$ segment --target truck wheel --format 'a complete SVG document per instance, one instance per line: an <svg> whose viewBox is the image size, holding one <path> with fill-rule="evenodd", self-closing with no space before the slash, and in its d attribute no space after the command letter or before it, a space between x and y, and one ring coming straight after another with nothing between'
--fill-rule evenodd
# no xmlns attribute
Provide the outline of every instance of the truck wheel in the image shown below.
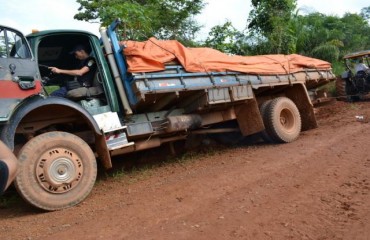
<svg viewBox="0 0 370 240"><path fill-rule="evenodd" d="M15 185L18 192L27 202L36 207L45 210L52 211L67 208L76 205L84 200L90 193L94 185L97 174L97 166L94 154L86 142L72 134L64 132L48 132L35 137L25 144L18 154L19 164L18 174L15 180Z"/></svg>
<svg viewBox="0 0 370 240"><path fill-rule="evenodd" d="M349 80L350 79L343 79L345 90L345 96L347 96L347 101L351 102L356 101L362 100L362 95L354 82Z"/></svg>
<svg viewBox="0 0 370 240"><path fill-rule="evenodd" d="M335 83L336 85L336 93L338 97L346 96L346 80L341 78L337 78Z"/></svg>
<svg viewBox="0 0 370 240"><path fill-rule="evenodd" d="M274 142L285 143L291 142L298 138L301 130L301 119L299 111L293 101L288 98L284 97L280 97L273 100L268 105L266 111L266 130L268 134L273 140Z"/></svg>
<svg viewBox="0 0 370 240"><path fill-rule="evenodd" d="M261 104L260 109L261 116L263 120L265 127L266 128L267 128L268 122L267 118L268 118L266 109L267 111L268 105L273 101L271 100L267 100ZM267 143L272 143L273 141L273 140L266 130L265 128L260 134L261 138Z"/></svg>

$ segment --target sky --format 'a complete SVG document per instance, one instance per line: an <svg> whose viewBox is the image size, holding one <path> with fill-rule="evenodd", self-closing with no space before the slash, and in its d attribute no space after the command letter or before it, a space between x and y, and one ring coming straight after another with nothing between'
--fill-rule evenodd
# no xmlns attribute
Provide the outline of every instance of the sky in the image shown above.
<svg viewBox="0 0 370 240"><path fill-rule="evenodd" d="M0 24L15 28L19 30L24 34L29 34L34 29L42 30L53 29L80 29L99 35L99 24L90 23L74 20L73 17L78 11L79 4L74 0L60 0L56 1L52 0L0 0L0 5L2 10L0 16ZM239 30L243 30L247 23L248 15L251 9L251 0L206 0L207 4L201 14L196 17L197 22L205 27L199 34L199 40L204 40L211 28L216 25L225 23L227 20L231 21L234 27ZM341 17L345 12L356 13L360 13L362 8L370 6L369 0L297 0L298 7L302 13L317 11L329 15L336 15Z"/></svg>

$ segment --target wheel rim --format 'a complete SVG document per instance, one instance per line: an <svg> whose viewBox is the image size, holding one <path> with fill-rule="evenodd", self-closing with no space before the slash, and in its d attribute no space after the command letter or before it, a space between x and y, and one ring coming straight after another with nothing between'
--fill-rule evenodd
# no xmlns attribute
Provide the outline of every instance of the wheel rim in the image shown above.
<svg viewBox="0 0 370 240"><path fill-rule="evenodd" d="M36 177L41 186L47 191L53 193L64 193L70 191L75 188L78 184L83 174L83 167L82 162L79 157L77 153L68 149L60 148L55 148L45 152L39 159L36 166Z"/></svg>
<svg viewBox="0 0 370 240"><path fill-rule="evenodd" d="M284 129L288 132L292 131L294 129L295 125L295 120L294 116L290 110L288 109L284 109L281 111L280 118L280 123L283 128Z"/></svg>

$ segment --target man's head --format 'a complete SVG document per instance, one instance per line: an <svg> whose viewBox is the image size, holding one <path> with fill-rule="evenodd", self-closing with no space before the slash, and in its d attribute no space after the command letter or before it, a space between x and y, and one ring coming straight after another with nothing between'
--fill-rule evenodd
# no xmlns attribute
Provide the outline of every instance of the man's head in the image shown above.
<svg viewBox="0 0 370 240"><path fill-rule="evenodd" d="M362 57L360 58L358 58L356 62L359 63L363 63L364 61Z"/></svg>
<svg viewBox="0 0 370 240"><path fill-rule="evenodd" d="M87 50L85 46L81 44L77 45L73 48L73 50L69 52L69 53L74 55L77 59L81 60L85 59L89 56L87 52Z"/></svg>

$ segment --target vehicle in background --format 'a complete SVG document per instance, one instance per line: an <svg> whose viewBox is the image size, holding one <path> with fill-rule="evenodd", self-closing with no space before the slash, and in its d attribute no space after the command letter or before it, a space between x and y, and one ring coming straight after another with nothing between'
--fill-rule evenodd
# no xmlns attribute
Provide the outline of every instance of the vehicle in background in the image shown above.
<svg viewBox="0 0 370 240"><path fill-rule="evenodd" d="M347 100L351 101L363 99L370 91L370 72L369 68L370 60L370 50L365 50L345 55L343 59L346 69L336 81L336 88L337 96L342 97L346 97Z"/></svg>

